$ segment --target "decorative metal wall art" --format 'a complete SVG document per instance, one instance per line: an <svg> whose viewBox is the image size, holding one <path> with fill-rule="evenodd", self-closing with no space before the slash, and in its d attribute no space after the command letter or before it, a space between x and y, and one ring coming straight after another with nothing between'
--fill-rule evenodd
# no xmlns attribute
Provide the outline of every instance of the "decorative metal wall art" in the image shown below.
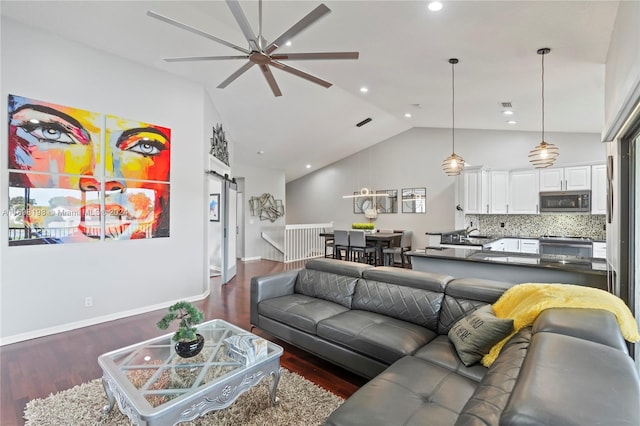
<svg viewBox="0 0 640 426"><path fill-rule="evenodd" d="M221 161L229 167L229 158L228 143L226 139L226 136L221 124L217 124L212 128L213 132L213 136L210 140L211 147L209 153Z"/></svg>
<svg viewBox="0 0 640 426"><path fill-rule="evenodd" d="M280 216L281 218L284 214L284 206L282 200L275 200L273 195L264 192L260 197L251 197L249 201L251 216L259 216L261 221L264 220L269 220L274 223Z"/></svg>

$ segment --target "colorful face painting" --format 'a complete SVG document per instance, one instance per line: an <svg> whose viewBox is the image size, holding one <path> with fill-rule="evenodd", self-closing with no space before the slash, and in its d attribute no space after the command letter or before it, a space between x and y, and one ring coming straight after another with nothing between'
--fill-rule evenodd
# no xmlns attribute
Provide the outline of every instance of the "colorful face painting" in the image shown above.
<svg viewBox="0 0 640 426"><path fill-rule="evenodd" d="M48 244L89 241L169 237L169 193L171 131L167 128L21 97L9 94L8 111L9 121L8 156L10 196L9 245Z"/></svg>
<svg viewBox="0 0 640 426"><path fill-rule="evenodd" d="M109 199L118 200L117 205L126 207L134 228L122 233L114 231L112 235L120 235L117 239L130 238L152 238L169 236L169 191L171 142L171 130L160 126L125 119L113 116L106 116L106 142L105 165L106 185L121 185L121 197L114 193L107 195L106 204L110 204Z"/></svg>
<svg viewBox="0 0 640 426"><path fill-rule="evenodd" d="M14 175L12 183L20 186L33 188L72 187L79 188L80 175L94 176L98 167L96 163L100 152L101 129L100 114L83 110L30 99L9 94L8 109L9 120L8 155L8 169L26 172Z"/></svg>

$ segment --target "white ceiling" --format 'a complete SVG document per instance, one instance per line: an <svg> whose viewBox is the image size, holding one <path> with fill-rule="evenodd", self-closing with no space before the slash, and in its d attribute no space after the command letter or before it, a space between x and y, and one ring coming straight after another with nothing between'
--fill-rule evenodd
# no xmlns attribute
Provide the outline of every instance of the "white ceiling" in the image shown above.
<svg viewBox="0 0 640 426"><path fill-rule="evenodd" d="M451 127L451 57L460 58L456 70L456 128L540 131L541 119L541 57L535 53L540 47L551 47L551 53L545 57L545 127L547 131L600 133L604 125L604 66L617 9L618 1L445 1L441 12L428 12L425 1L324 1L332 12L294 38L292 47L282 47L276 52L360 51L360 60L286 62L334 84L329 90L281 71L273 71L284 96L275 98L257 67L253 67L224 90L215 87L243 64L244 60L207 62L165 63L162 57L236 55L237 51L146 16L149 9L246 48L247 43L224 1L1 1L1 14L107 52L205 84L220 114L237 161L244 164L284 170L288 182L413 127ZM263 35L270 42L320 4L320 0L306 1L263 1ZM258 1L240 1L254 31L258 31ZM508 125L499 104L505 101L512 102L517 125ZM355 124L369 116L374 121L358 129ZM363 84L370 89L365 95L358 90Z"/></svg>

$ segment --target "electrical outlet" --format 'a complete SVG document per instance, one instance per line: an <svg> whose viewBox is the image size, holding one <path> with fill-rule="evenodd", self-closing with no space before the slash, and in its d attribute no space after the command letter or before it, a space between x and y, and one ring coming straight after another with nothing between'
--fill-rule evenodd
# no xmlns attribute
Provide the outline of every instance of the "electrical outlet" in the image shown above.
<svg viewBox="0 0 640 426"><path fill-rule="evenodd" d="M85 307L92 307L93 305L93 301L91 296L87 296L89 297L85 297Z"/></svg>
<svg viewBox="0 0 640 426"><path fill-rule="evenodd" d="M505 223L503 222L501 222L500 225L501 228L504 228L505 227Z"/></svg>

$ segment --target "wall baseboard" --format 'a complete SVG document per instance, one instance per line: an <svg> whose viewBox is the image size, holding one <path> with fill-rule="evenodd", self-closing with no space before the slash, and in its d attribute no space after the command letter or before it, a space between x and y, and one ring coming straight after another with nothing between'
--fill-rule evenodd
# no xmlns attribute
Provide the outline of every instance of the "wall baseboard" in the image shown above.
<svg viewBox="0 0 640 426"><path fill-rule="evenodd" d="M258 257L243 257L239 259L244 262L249 261L253 261L260 260L263 258L260 256L256 256Z"/></svg>
<svg viewBox="0 0 640 426"><path fill-rule="evenodd" d="M179 301L185 300L191 302L199 301L209 296L209 290L203 294L181 299L143 307L97 317L85 320L63 324L57 326L41 329L6 337L0 339L0 346L2 346L51 335L74 330L107 322L166 308L174 304Z"/></svg>

